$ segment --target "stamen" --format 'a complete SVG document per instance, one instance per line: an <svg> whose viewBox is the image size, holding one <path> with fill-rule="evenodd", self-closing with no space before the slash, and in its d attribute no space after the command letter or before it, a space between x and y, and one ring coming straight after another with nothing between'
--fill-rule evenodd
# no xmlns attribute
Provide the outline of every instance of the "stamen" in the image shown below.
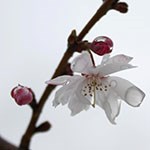
<svg viewBox="0 0 150 150"><path fill-rule="evenodd" d="M94 92L93 90L94 95L93 98L94 98L92 106L94 107L92 108L95 108L96 100L96 81L93 82L94 89L93 87Z"/></svg>
<svg viewBox="0 0 150 150"><path fill-rule="evenodd" d="M100 92L101 91L104 89L100 88Z"/></svg>
<svg viewBox="0 0 150 150"><path fill-rule="evenodd" d="M95 108L95 104L92 104L92 107Z"/></svg>

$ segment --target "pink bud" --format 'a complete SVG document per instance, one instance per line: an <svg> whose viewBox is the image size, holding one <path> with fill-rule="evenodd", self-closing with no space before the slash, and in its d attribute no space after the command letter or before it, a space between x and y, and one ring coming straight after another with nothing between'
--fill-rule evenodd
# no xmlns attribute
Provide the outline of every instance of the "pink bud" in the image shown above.
<svg viewBox="0 0 150 150"><path fill-rule="evenodd" d="M91 43L90 48L93 52L101 56L108 53L112 52L113 47L113 43L111 39L105 36L100 36L96 38L95 38L93 42Z"/></svg>
<svg viewBox="0 0 150 150"><path fill-rule="evenodd" d="M33 93L31 89L20 85L16 86L16 87L12 89L11 94L11 95L15 100L18 105L23 105L31 103L33 99Z"/></svg>

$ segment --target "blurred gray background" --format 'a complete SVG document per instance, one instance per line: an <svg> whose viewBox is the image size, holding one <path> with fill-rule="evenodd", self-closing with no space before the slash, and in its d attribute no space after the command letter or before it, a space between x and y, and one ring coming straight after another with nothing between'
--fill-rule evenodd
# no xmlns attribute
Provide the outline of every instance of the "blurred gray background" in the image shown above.
<svg viewBox="0 0 150 150"><path fill-rule="evenodd" d="M36 98L39 99L45 87L45 81L50 79L66 49L67 38L72 29L76 29L78 34L84 26L96 11L102 2L101 0L64 0L60 1L50 0L0 0L0 87L0 135L6 138L17 145L30 119L31 111L28 106L18 106L13 100L10 95L11 89L19 83L25 86L31 87L36 94ZM115 11L111 11L98 23L94 27L84 39L91 41L96 37L102 35L110 37L114 43L113 55L122 53L134 57L132 64L140 67L122 72L115 74L132 82L145 92L146 96L140 108L133 108L123 102L120 114L116 121L117 125L110 124L101 108L97 107L81 113L74 117L70 117L70 112L67 106L61 106L55 109L52 104L54 93L49 97L38 123L48 120L52 123L52 130L43 134L38 134L34 136L31 145L32 150L52 149L55 150L106 150L150 150L150 97L149 92L150 74L149 70L150 58L150 48L149 43L150 30L149 9L150 1L137 1L125 0L129 5L129 12L126 14L121 14ZM101 59L97 59L98 64Z"/></svg>

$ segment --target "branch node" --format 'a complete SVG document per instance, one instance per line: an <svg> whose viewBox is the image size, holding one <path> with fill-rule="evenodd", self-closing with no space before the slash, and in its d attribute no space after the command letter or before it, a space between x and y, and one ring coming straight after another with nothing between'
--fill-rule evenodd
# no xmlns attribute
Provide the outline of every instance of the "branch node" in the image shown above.
<svg viewBox="0 0 150 150"><path fill-rule="evenodd" d="M44 122L37 127L36 126L35 133L40 132L44 132L48 131L51 127L51 124L47 121Z"/></svg>

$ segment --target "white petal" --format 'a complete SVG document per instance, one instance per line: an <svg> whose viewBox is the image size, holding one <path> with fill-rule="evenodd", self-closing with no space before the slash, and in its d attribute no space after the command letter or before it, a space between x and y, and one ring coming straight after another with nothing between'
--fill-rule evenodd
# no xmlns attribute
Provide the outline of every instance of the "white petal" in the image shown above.
<svg viewBox="0 0 150 150"><path fill-rule="evenodd" d="M128 69L134 68L136 67L129 64L114 63L114 65L112 62L111 64L107 64L103 66L101 65L100 65L95 68L95 71L97 74L98 72L100 76L105 76L116 72Z"/></svg>
<svg viewBox="0 0 150 150"><path fill-rule="evenodd" d="M117 63L126 64L130 62L130 61L134 58L123 54L119 54L121 55L117 55L112 57L108 60L107 61L106 63L108 64L113 63Z"/></svg>
<svg viewBox="0 0 150 150"><path fill-rule="evenodd" d="M67 81L71 78L73 77L68 75L62 75L64 76L60 76L55 78L45 82L47 83L45 84L56 85L62 85L66 83L67 83Z"/></svg>
<svg viewBox="0 0 150 150"><path fill-rule="evenodd" d="M82 102L82 99L80 99L76 96L78 95L73 95L72 98L71 98L69 103L68 106L71 111L71 115L73 116L79 113L83 110L87 110L88 109L90 105Z"/></svg>
<svg viewBox="0 0 150 150"><path fill-rule="evenodd" d="M105 102L103 105L105 113L107 117L112 124L115 124L115 122L113 118L112 119L111 114L112 112L111 107L109 103Z"/></svg>
<svg viewBox="0 0 150 150"><path fill-rule="evenodd" d="M63 105L67 103L69 98L69 95L66 93L69 93L67 89L68 89L68 85L62 87L55 93L55 97L53 101L53 106L55 107L61 103Z"/></svg>
<svg viewBox="0 0 150 150"><path fill-rule="evenodd" d="M109 55L107 55L103 57L101 65L97 66L95 69L95 73L99 73L100 76L104 76L107 75L123 70L133 68L134 68L136 67L129 64L128 63L133 59L132 57L121 54L119 55L117 55L113 57L109 58Z"/></svg>
<svg viewBox="0 0 150 150"><path fill-rule="evenodd" d="M111 54L105 54L102 59L101 64L102 65L106 64L109 59L110 55Z"/></svg>
<svg viewBox="0 0 150 150"><path fill-rule="evenodd" d="M112 91L107 92L107 96L105 92L105 95L104 92L100 91L98 91L96 95L97 95L96 100L96 104L100 106L105 112L107 117L112 124L116 124L115 122L115 118L119 115L120 109L120 104L121 104L116 93Z"/></svg>
<svg viewBox="0 0 150 150"><path fill-rule="evenodd" d="M99 91L96 91L96 104L102 108L103 108L103 107L104 102L105 104L106 98L103 92Z"/></svg>
<svg viewBox="0 0 150 150"><path fill-rule="evenodd" d="M88 72L88 68L92 67L93 66L91 58L89 52L85 51L83 51L81 55L77 56L71 64L71 68L74 72L83 73L87 73Z"/></svg>
<svg viewBox="0 0 150 150"><path fill-rule="evenodd" d="M110 77L109 76L108 81L111 85L113 82L112 88L118 95L122 99L130 105L135 107L139 106L142 102L145 96L144 92L142 91L137 87L127 80L117 77Z"/></svg>
<svg viewBox="0 0 150 150"><path fill-rule="evenodd" d="M81 91L85 83L86 78L85 80L84 76L80 82L80 84L78 84L78 85L75 92L76 95L81 102L87 105L90 105L92 103L88 100L90 99L88 99L84 96L83 95Z"/></svg>
<svg viewBox="0 0 150 150"><path fill-rule="evenodd" d="M118 95L114 92L110 90L109 95L107 97L107 103L109 103L111 110L110 118L111 122L115 123L115 119L119 114L120 110L121 102L122 101L118 100Z"/></svg>
<svg viewBox="0 0 150 150"><path fill-rule="evenodd" d="M70 82L69 83L65 85L56 92L55 97L53 101L53 106L55 106L55 108L58 104L62 103L60 104L64 105L69 101L70 97L74 94L77 89L77 87L84 78L80 76L79 76L75 75L77 76L73 76L70 78Z"/></svg>
<svg viewBox="0 0 150 150"><path fill-rule="evenodd" d="M134 86L131 87L127 89L129 90L126 91L125 98L126 102L131 105L136 107L140 106L140 105L142 102L145 96L144 92L142 91L138 88Z"/></svg>
<svg viewBox="0 0 150 150"><path fill-rule="evenodd" d="M53 106L56 107L61 103L57 100L60 100L55 98L52 103L53 103Z"/></svg>
<svg viewBox="0 0 150 150"><path fill-rule="evenodd" d="M79 86L76 87L76 91L75 91L74 95L71 96L70 101L68 105L69 109L70 107L72 117L74 115L75 115L83 110L87 110L91 104L89 100L84 97L81 92L81 90L84 84L84 80L79 82L81 83L77 85Z"/></svg>

